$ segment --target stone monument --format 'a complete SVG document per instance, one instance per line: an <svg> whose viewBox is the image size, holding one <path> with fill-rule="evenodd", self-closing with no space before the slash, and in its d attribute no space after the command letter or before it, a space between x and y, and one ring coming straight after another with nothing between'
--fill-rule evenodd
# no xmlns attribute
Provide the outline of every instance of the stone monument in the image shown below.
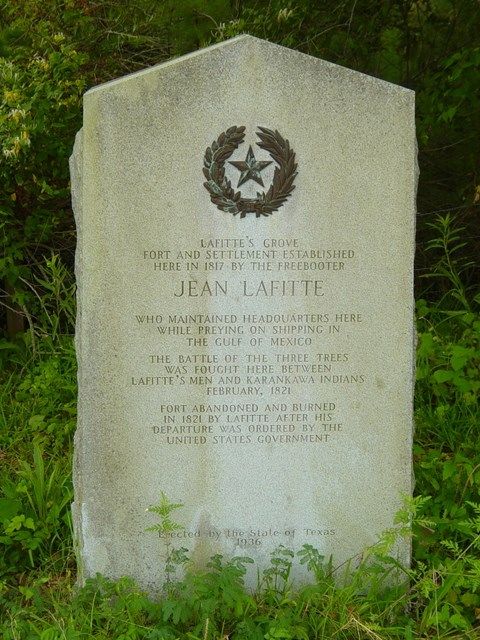
<svg viewBox="0 0 480 640"><path fill-rule="evenodd" d="M78 229L77 271L78 291L77 349L79 368L79 416L75 442L75 481L74 523L82 575L133 576L145 589L156 590L163 581L162 555L167 544L186 547L194 564L200 567L214 554L251 556L260 569L268 565L270 553L281 544L296 550L309 543L338 566L374 543L393 518L411 487L413 355L413 269L416 169L413 91L249 36L242 36L91 89L84 97L84 128L79 132L71 161L73 200ZM145 509L158 502L161 493L184 505L177 518L182 527L169 537L144 532L155 520ZM399 560L408 562L408 543L398 549ZM303 568L295 564L294 579L304 580Z"/></svg>

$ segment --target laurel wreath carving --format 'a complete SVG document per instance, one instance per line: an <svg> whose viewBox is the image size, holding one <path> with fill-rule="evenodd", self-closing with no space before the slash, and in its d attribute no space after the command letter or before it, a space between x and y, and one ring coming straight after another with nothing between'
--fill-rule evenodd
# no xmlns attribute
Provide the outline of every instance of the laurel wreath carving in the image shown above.
<svg viewBox="0 0 480 640"><path fill-rule="evenodd" d="M230 181L225 174L225 163L245 139L245 126L232 126L220 135L205 152L203 173L206 179L204 185L210 194L211 201L221 210L235 215L240 214L240 218L246 217L247 213L255 213L256 217L268 216L279 209L291 195L295 187L294 180L298 172L294 152L291 148L288 140L284 139L277 130L258 127L257 135L259 139L258 146L269 152L276 165L271 186L267 192L257 192L257 198L243 198L240 192L233 189Z"/></svg>

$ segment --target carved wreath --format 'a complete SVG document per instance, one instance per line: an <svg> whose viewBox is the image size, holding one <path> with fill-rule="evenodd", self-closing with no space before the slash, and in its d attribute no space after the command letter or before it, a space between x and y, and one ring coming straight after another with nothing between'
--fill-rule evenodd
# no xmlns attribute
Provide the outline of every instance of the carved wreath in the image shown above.
<svg viewBox="0 0 480 640"><path fill-rule="evenodd" d="M257 192L257 198L243 198L240 192L233 189L230 181L225 174L225 163L244 140L245 134L245 126L232 126L220 135L205 152L203 173L206 179L204 185L210 194L211 201L221 210L235 215L240 214L240 218L244 218L248 213L255 213L257 218L261 216L268 216L279 209L291 195L295 187L294 180L297 174L297 165L295 161L295 153L291 148L288 140L284 139L277 130L258 127L257 135L260 140L257 144L261 148L269 152L276 165L271 186L267 192Z"/></svg>

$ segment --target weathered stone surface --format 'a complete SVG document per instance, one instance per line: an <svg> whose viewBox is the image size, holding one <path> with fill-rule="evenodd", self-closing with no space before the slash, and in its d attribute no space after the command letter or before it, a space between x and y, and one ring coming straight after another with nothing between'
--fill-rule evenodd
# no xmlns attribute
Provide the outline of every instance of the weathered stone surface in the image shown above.
<svg viewBox="0 0 480 640"><path fill-rule="evenodd" d="M404 495L411 491L414 205L416 173L413 93L405 89L245 35L227 42L92 89L84 97L84 129L79 133L71 162L74 205L79 233L77 257L78 302L79 420L76 436L74 520L82 575L132 576L152 591L162 583L165 541L144 530L155 521L145 508L158 501L160 491L185 504L177 519L186 527L172 542L186 547L199 567L214 553L249 555L265 566L271 551L281 543L297 550L308 542L338 565L375 542L379 533L390 525ZM271 150L259 148L258 126L280 134L266 134ZM244 140L235 150L221 132ZM398 550L401 560L408 561L408 544ZM238 200L222 181L222 167ZM202 170L206 157L209 192Z"/></svg>

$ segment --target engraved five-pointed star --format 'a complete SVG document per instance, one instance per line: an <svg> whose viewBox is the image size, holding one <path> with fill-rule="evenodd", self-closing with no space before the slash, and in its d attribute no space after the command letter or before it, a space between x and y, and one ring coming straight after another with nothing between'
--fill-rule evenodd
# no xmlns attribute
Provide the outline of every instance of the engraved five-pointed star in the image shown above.
<svg viewBox="0 0 480 640"><path fill-rule="evenodd" d="M251 146L249 147L245 161L228 161L241 172L240 178L237 187L239 187L249 180L251 179L255 181L263 187L264 185L260 172L272 163L269 161L257 161Z"/></svg>

